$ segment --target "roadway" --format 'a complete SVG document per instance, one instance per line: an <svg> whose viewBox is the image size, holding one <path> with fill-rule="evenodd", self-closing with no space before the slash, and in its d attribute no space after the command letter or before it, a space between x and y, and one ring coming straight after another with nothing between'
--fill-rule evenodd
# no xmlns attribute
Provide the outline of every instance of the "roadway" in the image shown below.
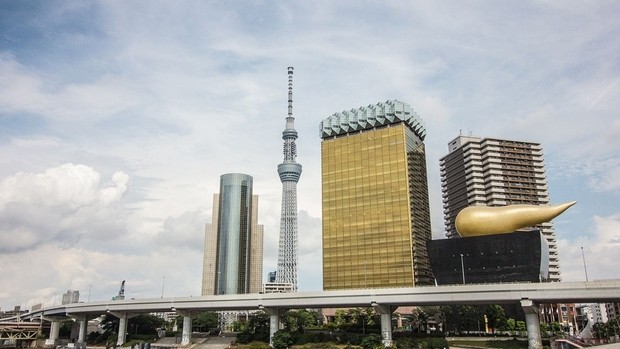
<svg viewBox="0 0 620 349"><path fill-rule="evenodd" d="M517 303L524 299L528 299L538 304L563 303L609 303L620 302L620 279L583 282L526 283L485 284L383 289L370 289L310 292L258 294L218 295L208 296L121 300L100 302L76 303L47 307L22 316L26 318L36 318L42 315L46 316L74 314L104 314L108 312L118 312L141 313L177 311L202 311L280 309L364 307L379 305L393 307L462 304L498 304Z"/></svg>
<svg viewBox="0 0 620 349"><path fill-rule="evenodd" d="M86 321L108 312L120 318L119 333L125 333L128 318L143 313L175 311L184 317L182 345L189 344L191 333L191 315L204 311L265 310L270 316L270 331L272 335L277 329L280 315L287 309L323 308L373 307L381 317L381 329L386 346L391 346L391 314L398 306L454 305L465 304L495 304L520 303L525 313L530 348L537 349L541 348L538 314L538 304L567 303L620 303L620 279L583 282L521 283L462 285L385 289L370 289L310 292L257 294L217 295L193 297L178 297L147 299L135 299L100 302L76 303L43 308L21 316L25 319L52 319L53 336L52 341L56 339L58 318L70 316L80 321L80 341L86 337ZM124 336L119 336L118 345L124 344Z"/></svg>

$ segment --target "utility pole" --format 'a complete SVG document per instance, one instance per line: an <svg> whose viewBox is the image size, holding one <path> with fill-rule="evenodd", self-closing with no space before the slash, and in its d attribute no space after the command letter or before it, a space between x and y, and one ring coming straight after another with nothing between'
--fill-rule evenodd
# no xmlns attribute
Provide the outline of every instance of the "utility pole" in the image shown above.
<svg viewBox="0 0 620 349"><path fill-rule="evenodd" d="M161 298L165 297L164 296L164 290L165 280L165 276L162 276L162 283Z"/></svg>
<svg viewBox="0 0 620 349"><path fill-rule="evenodd" d="M585 275L586 282L588 282L588 277L586 263L584 252L583 245L581 248L583 262Z"/></svg>
<svg viewBox="0 0 620 349"><path fill-rule="evenodd" d="M465 284L465 274L464 269L463 254L460 254L461 263L462 275L462 283Z"/></svg>

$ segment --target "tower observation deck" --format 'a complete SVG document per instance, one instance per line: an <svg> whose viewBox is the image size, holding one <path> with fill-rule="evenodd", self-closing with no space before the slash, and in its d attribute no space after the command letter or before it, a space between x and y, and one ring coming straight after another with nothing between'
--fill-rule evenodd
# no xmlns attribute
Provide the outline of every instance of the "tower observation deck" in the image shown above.
<svg viewBox="0 0 620 349"><path fill-rule="evenodd" d="M284 141L283 154L284 152L284 161L278 165L278 172L282 185L282 198L278 261L276 276L276 283L290 283L294 292L297 292L297 237L298 233L297 226L297 186L302 170L301 164L296 163L296 159L297 153L295 141L299 135L294 127L294 119L292 111L292 83L293 67L288 67L288 115L286 118L286 127L282 134L282 138Z"/></svg>

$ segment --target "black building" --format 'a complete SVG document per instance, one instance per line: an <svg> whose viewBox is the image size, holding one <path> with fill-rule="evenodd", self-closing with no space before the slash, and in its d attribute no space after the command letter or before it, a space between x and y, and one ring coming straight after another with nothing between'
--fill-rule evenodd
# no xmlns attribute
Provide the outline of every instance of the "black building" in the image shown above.
<svg viewBox="0 0 620 349"><path fill-rule="evenodd" d="M537 230L533 231L449 239L430 240L426 243L433 273L438 285L461 284L499 283L506 282L543 282L548 281L549 273L549 248L546 238Z"/></svg>

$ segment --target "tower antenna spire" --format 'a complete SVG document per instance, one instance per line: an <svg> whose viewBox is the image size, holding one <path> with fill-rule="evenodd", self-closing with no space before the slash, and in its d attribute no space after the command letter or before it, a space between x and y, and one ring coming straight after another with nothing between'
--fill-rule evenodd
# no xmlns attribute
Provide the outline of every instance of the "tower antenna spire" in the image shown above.
<svg viewBox="0 0 620 349"><path fill-rule="evenodd" d="M299 135L294 127L294 120L292 108L292 87L293 67L288 67L288 114L286 118L286 127L282 134L284 145L283 151L284 155L284 161L278 165L278 172L282 185L282 195L281 218L279 242L278 263L276 274L276 282L290 284L295 293L297 289L297 192L296 187L302 171L302 166L296 162L296 146L295 141Z"/></svg>
<svg viewBox="0 0 620 349"><path fill-rule="evenodd" d="M288 113L288 117L291 118L293 117L292 108L292 102L293 102L292 98L293 94L292 95L293 89L293 85L292 81L293 75L293 67L288 67Z"/></svg>

